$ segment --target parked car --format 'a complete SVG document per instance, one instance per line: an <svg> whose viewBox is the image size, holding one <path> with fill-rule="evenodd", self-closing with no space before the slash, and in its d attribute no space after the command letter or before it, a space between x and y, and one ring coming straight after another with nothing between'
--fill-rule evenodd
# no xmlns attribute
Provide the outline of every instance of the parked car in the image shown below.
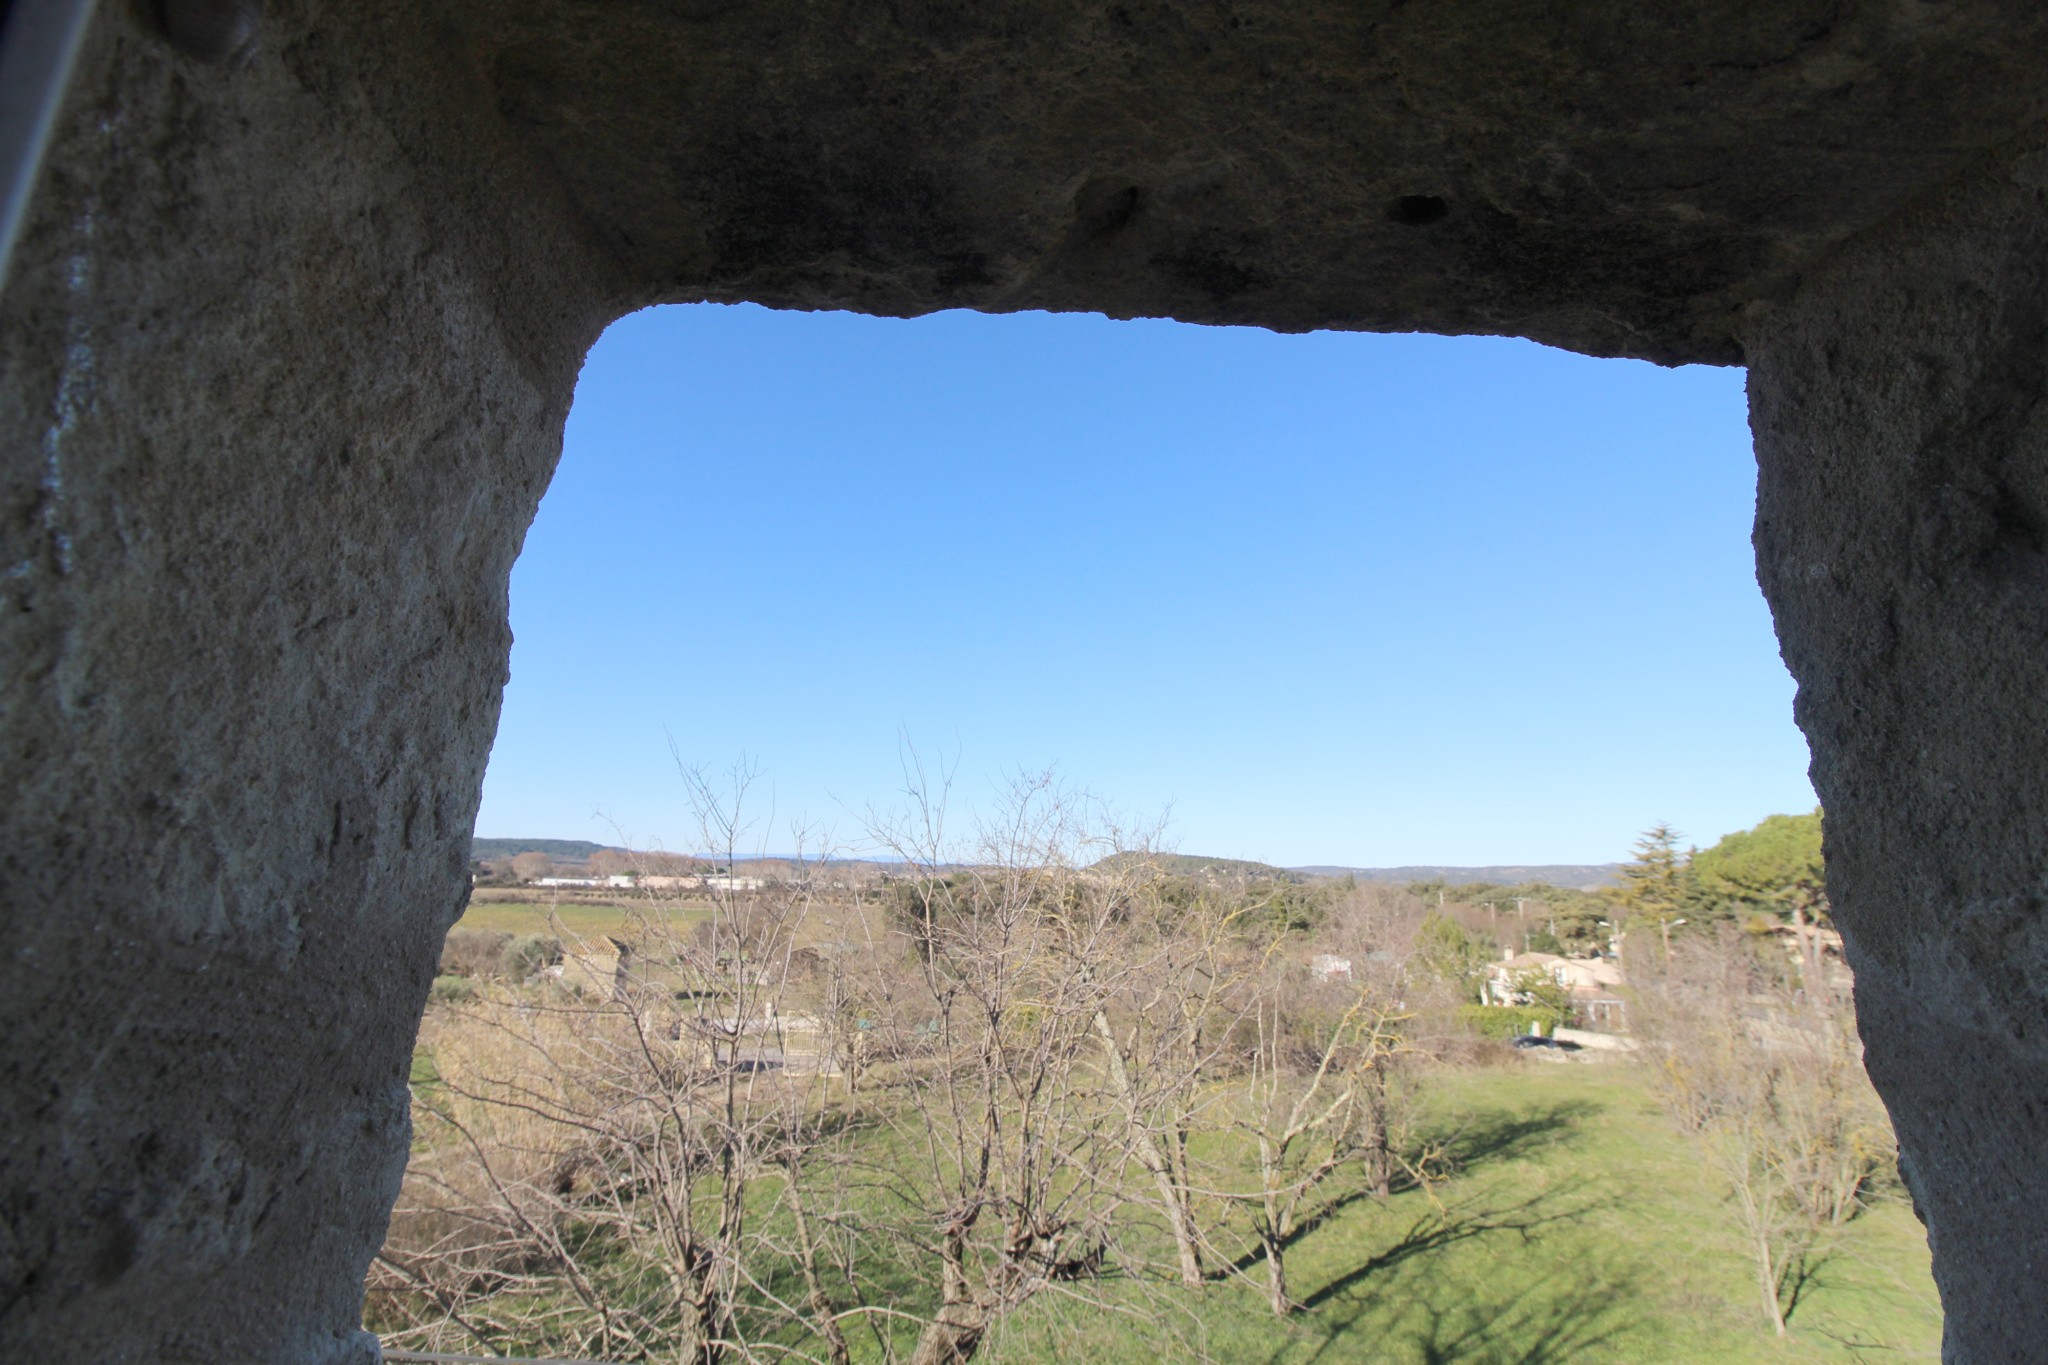
<svg viewBox="0 0 2048 1365"><path fill-rule="evenodd" d="M1582 1045L1575 1042L1537 1035L1518 1035L1511 1040L1511 1046L1517 1049L1550 1048L1565 1051L1576 1051L1581 1050Z"/></svg>

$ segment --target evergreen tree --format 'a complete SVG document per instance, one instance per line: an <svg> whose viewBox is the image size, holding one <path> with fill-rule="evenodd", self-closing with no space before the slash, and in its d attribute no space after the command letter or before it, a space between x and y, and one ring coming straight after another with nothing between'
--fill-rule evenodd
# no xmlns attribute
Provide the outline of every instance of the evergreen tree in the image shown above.
<svg viewBox="0 0 2048 1365"><path fill-rule="evenodd" d="M1801 915L1823 923L1827 916L1822 840L1822 812L1818 809L1804 815L1772 815L1752 829L1727 835L1710 848L1696 853L1691 862L1693 880L1692 899L1702 911L1721 914L1765 914L1777 919Z"/></svg>
<svg viewBox="0 0 2048 1365"><path fill-rule="evenodd" d="M1486 941L1473 935L1463 926L1446 915L1433 911L1426 915L1418 927L1414 953L1415 962L1424 972L1455 984L1463 994L1474 1000L1478 999L1486 968L1492 956Z"/></svg>
<svg viewBox="0 0 2048 1365"><path fill-rule="evenodd" d="M1656 929L1667 945L1671 927L1686 917L1682 913L1691 889L1690 852L1679 851L1679 834L1668 823L1660 822L1635 840L1632 859L1620 868L1624 884L1611 894L1626 925Z"/></svg>

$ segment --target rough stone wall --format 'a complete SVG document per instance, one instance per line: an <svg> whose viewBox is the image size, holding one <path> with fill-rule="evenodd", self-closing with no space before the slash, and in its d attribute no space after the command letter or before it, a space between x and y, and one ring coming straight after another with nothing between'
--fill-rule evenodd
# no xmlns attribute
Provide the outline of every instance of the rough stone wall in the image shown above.
<svg viewBox="0 0 2048 1365"><path fill-rule="evenodd" d="M1962 1362L2037 1360L2048 1340L2048 1217L2048 925L2048 377L2048 153L2038 149L1998 161L1869 235L1806 283L1791 304L1760 315L1749 341L1751 410L1761 477L1755 536L1760 580L1773 607L1824 806L1831 896L1854 971L1868 1066L1899 1131L1903 1170L1928 1230L1947 1319L1946 1359Z"/></svg>
<svg viewBox="0 0 2048 1365"><path fill-rule="evenodd" d="M367 1361L375 1345L357 1332L361 1275L379 1243L408 1147L406 1066L441 935L465 898L467 844L505 671L507 574L555 458L577 365L617 286L595 274L549 183L462 111L477 104L437 59L437 36L400 6L352 13L345 34L306 3L270 3L253 62L207 67L173 53L139 10L102 4L0 316L0 961L0 1356L33 1361Z"/></svg>
<svg viewBox="0 0 2048 1365"><path fill-rule="evenodd" d="M1339 327L1521 335L1593 353L1738 364L1733 325L1747 303L1791 288L1805 264L2048 114L2048 9L2034 0L1456 0L891 0L472 0L452 8L471 67L506 119L547 158L620 265L663 301L705 298L904 314L945 307L1074 309L1297 329Z"/></svg>
<svg viewBox="0 0 2048 1365"><path fill-rule="evenodd" d="M883 311L1054 306L1256 323L1519 332L1597 352L1729 361L1747 346L1762 480L1756 543L1828 808L1832 888L1855 963L1872 1071L1892 1108L1932 1238L1955 1360L2026 1359L2048 1335L2040 1116L2048 1112L2048 946L2041 925L2048 797L2048 414L2048 160L2004 157L1938 194L1932 189L2048 112L2048 10L2020 0L1636 6L1171 3L867 6L815 0L494 0L480 5L267 0L253 60L204 67L161 41L154 0L103 0L0 316L0 1253L0 1355L43 1362L363 1360L358 1297L406 1152L405 1066L441 934L464 896L463 860L507 661L506 575L555 458L578 359L604 321L642 302L702 296Z"/></svg>

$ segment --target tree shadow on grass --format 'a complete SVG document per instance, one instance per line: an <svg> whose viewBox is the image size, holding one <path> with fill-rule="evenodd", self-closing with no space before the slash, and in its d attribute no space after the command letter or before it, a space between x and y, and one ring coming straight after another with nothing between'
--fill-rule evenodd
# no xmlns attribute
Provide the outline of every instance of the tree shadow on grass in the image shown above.
<svg viewBox="0 0 2048 1365"><path fill-rule="evenodd" d="M1290 1251L1301 1241L1316 1231L1352 1205L1372 1197L1370 1191L1362 1188L1353 1188L1338 1194L1299 1218L1294 1228L1282 1241L1283 1253ZM1253 1244L1225 1264L1206 1271L1205 1278L1211 1281L1225 1281L1248 1274L1267 1258L1263 1247Z"/></svg>
<svg viewBox="0 0 2048 1365"><path fill-rule="evenodd" d="M1939 1359L1938 1349L1886 1340L1859 1316L1858 1303L1874 1297L1910 1304L1916 1299L1924 1303L1938 1330L1939 1304L1931 1284L1910 1282L1895 1272L1879 1268L1874 1275L1845 1236L1843 1230L1823 1244L1810 1249L1788 1269L1783 1288L1787 1326L1794 1335L1826 1339L1853 1360ZM1830 1298L1811 1305L1807 1301L1825 1290Z"/></svg>
<svg viewBox="0 0 2048 1365"><path fill-rule="evenodd" d="M1634 1286L1630 1275L1583 1265L1546 1275L1507 1297L1473 1303L1469 1285L1437 1275L1433 1255L1469 1241L1509 1237L1517 1250L1528 1250L1545 1230L1576 1222L1611 1205L1578 1181L1510 1202L1481 1194L1421 1215L1391 1244L1307 1296L1302 1307L1314 1313L1325 1338L1305 1359L1356 1359L1357 1339L1352 1334L1364 1318L1395 1303L1398 1333L1377 1338L1390 1354L1431 1362L1468 1362L1472 1365L1550 1365L1583 1358L1627 1328ZM1297 1342L1274 1352L1273 1361L1284 1358Z"/></svg>
<svg viewBox="0 0 2048 1365"><path fill-rule="evenodd" d="M1499 1303L1447 1307L1421 1302L1414 1307L1415 1328L1397 1335L1401 1345L1424 1365L1565 1365L1569 1362L1614 1358L1610 1349L1634 1324L1632 1302L1639 1289L1631 1277L1584 1277L1584 1271L1558 1271Z"/></svg>
<svg viewBox="0 0 2048 1365"><path fill-rule="evenodd" d="M1464 1117L1457 1125L1424 1133L1421 1145L1440 1151L1452 1170L1462 1172L1490 1161L1514 1159L1530 1155L1567 1140L1584 1120L1604 1112L1602 1104L1580 1100L1563 1100L1532 1111L1491 1110ZM1340 1192L1301 1218L1282 1246L1288 1251L1353 1205L1372 1196L1363 1188L1351 1188ZM1262 1248L1252 1247L1210 1273L1208 1278L1220 1280L1246 1274L1265 1258ZM1396 1194L1416 1188L1410 1183L1396 1189ZM1367 1266L1353 1274L1367 1274L1375 1267Z"/></svg>
<svg viewBox="0 0 2048 1365"><path fill-rule="evenodd" d="M1443 1206L1417 1217L1406 1232L1391 1245L1303 1299L1304 1308L1315 1309L1408 1261L1476 1238L1510 1234L1526 1245L1545 1228L1575 1222L1608 1205L1610 1200L1587 1195L1582 1182L1559 1185L1524 1199L1505 1203L1481 1196Z"/></svg>
<svg viewBox="0 0 2048 1365"><path fill-rule="evenodd" d="M1819 1245L1809 1247L1792 1257L1781 1278L1781 1295L1784 1315L1789 1325L1803 1303L1813 1291L1826 1283L1828 1266L1840 1248Z"/></svg>
<svg viewBox="0 0 2048 1365"><path fill-rule="evenodd" d="M1460 1117L1459 1122L1424 1132L1424 1142L1440 1149L1455 1169L1464 1170L1489 1162L1525 1158L1570 1139L1585 1120L1601 1115L1607 1107L1591 1100L1560 1100L1533 1110L1486 1110Z"/></svg>

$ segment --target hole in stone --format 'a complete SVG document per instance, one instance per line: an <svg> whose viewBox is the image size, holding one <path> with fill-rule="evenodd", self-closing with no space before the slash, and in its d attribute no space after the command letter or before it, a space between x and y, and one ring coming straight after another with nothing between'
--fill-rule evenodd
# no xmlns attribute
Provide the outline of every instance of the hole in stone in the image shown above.
<svg viewBox="0 0 2048 1365"><path fill-rule="evenodd" d="M1112 236L1126 226L1139 210L1143 193L1136 185L1098 178L1090 181L1077 193L1075 200L1075 231L1082 241L1092 241Z"/></svg>
<svg viewBox="0 0 2048 1365"><path fill-rule="evenodd" d="M1406 195L1395 200L1388 210L1388 216L1391 221L1405 226L1424 226L1438 222L1447 216L1450 207L1443 198L1431 195Z"/></svg>

